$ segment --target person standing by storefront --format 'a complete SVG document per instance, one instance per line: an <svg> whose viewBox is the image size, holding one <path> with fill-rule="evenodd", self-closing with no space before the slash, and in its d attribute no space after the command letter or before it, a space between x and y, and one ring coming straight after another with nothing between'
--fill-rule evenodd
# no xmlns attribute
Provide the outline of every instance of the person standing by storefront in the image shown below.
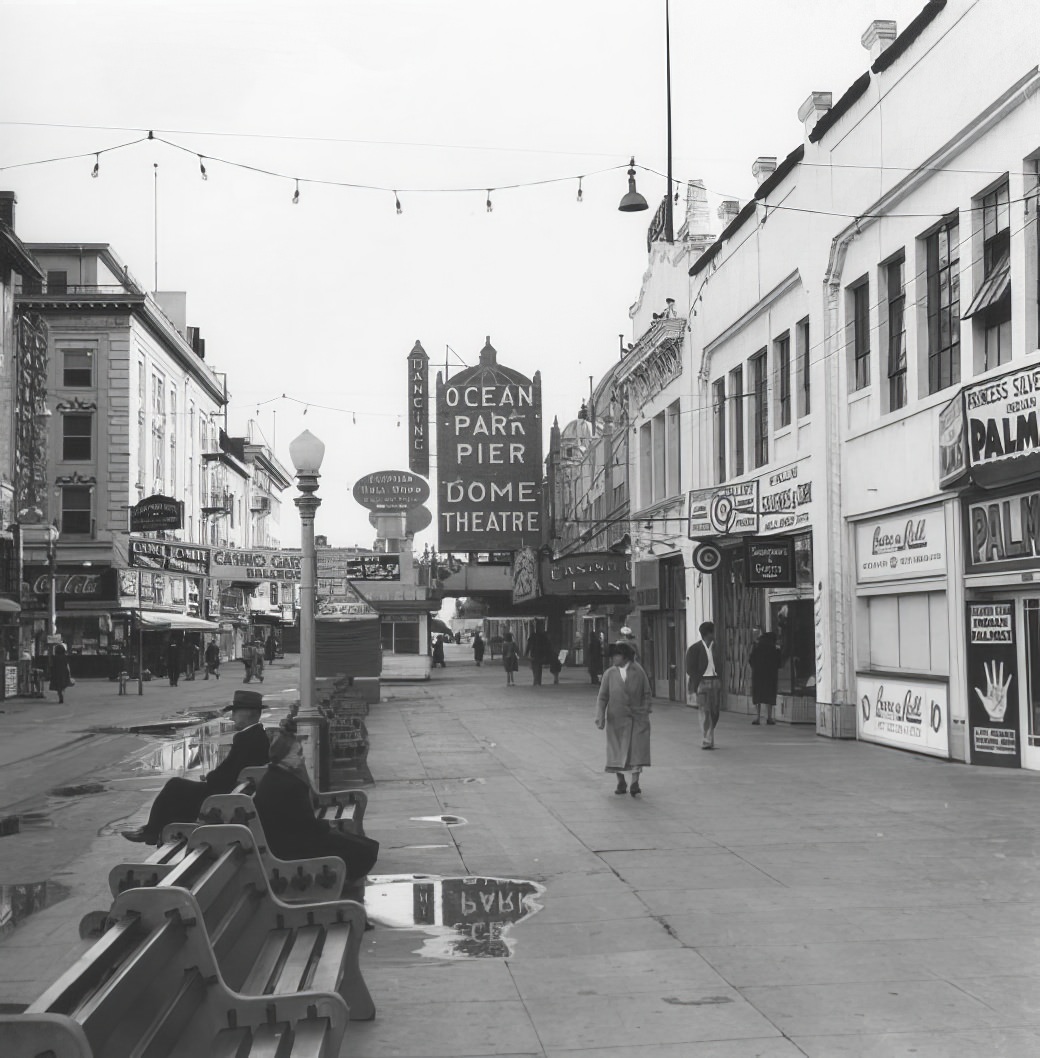
<svg viewBox="0 0 1040 1058"><path fill-rule="evenodd" d="M506 686L514 686L514 675L519 669L519 651L511 632L506 631L503 636L502 651L503 666L506 673Z"/></svg>
<svg viewBox="0 0 1040 1058"><path fill-rule="evenodd" d="M593 630L589 634L587 653L587 666L590 676L590 680L593 685L599 685L603 672L603 645L600 631Z"/></svg>
<svg viewBox="0 0 1040 1058"><path fill-rule="evenodd" d="M66 649L63 644L59 643L54 646L51 659L49 689L58 692L58 703L64 703L64 689L74 685L71 673Z"/></svg>
<svg viewBox="0 0 1040 1058"><path fill-rule="evenodd" d="M646 673L634 659L634 650L627 642L617 642L610 647L611 666L605 673L598 692L595 725L607 733L606 771L617 775L615 794L622 795L628 791L634 798L641 793L640 780L642 769L650 766L650 737L651 691ZM632 778L630 787L626 782L624 771L631 771Z"/></svg>
<svg viewBox="0 0 1040 1058"><path fill-rule="evenodd" d="M481 666L485 651L485 643L479 631L476 631L474 637L472 647L476 666Z"/></svg>
<svg viewBox="0 0 1040 1058"><path fill-rule="evenodd" d="M530 637L527 645L526 654L530 659L534 686L540 686L542 682L542 671L544 666L549 663L552 648L547 635L541 625L537 625Z"/></svg>
<svg viewBox="0 0 1040 1058"><path fill-rule="evenodd" d="M241 655L245 671L243 682L247 683L251 682L254 671L255 650L251 640L246 640L243 644Z"/></svg>
<svg viewBox="0 0 1040 1058"><path fill-rule="evenodd" d="M221 678L218 669L219 669L220 659L220 649L215 638L210 641L206 648L205 655L205 666L206 670L204 679L208 680L211 674L217 679Z"/></svg>
<svg viewBox="0 0 1040 1058"><path fill-rule="evenodd" d="M196 672L199 666L200 660L200 650L197 638L193 635L190 640L186 640L185 645L185 662L186 680L194 681L196 677Z"/></svg>
<svg viewBox="0 0 1040 1058"><path fill-rule="evenodd" d="M751 695L757 714L751 725L760 725L763 704L766 709L766 725L775 724L772 713L775 706L778 686L778 673L780 661L780 652L773 633L756 627L755 632L757 637L750 653L748 664L751 671Z"/></svg>
<svg viewBox="0 0 1040 1058"><path fill-rule="evenodd" d="M253 643L253 674L258 678L260 683L264 681L264 667L265 655L263 647L259 639L254 638Z"/></svg>
<svg viewBox="0 0 1040 1058"><path fill-rule="evenodd" d="M264 652L265 662L270 665L274 662L276 654L275 639L272 631L264 641Z"/></svg>
<svg viewBox="0 0 1040 1058"><path fill-rule="evenodd" d="M721 665L714 647L715 631L713 622L705 621L699 627L700 639L686 651L685 668L688 680L689 699L687 704L691 707L699 707L702 736L702 749L709 750L714 749L714 734L719 715L721 694Z"/></svg>
<svg viewBox="0 0 1040 1058"><path fill-rule="evenodd" d="M444 638L443 634L439 634L434 641L432 652L432 666L446 668L444 648Z"/></svg>
<svg viewBox="0 0 1040 1058"><path fill-rule="evenodd" d="M169 681L171 688L177 686L181 668L181 643L175 636L171 636L167 648L167 654L166 658Z"/></svg>

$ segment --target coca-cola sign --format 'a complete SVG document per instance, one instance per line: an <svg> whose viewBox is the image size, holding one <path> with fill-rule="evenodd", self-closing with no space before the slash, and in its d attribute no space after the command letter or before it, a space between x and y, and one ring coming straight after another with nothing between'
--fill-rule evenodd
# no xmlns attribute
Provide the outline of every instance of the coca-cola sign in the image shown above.
<svg viewBox="0 0 1040 1058"><path fill-rule="evenodd" d="M59 566L54 575L56 608L61 609L105 602L117 602L117 572L109 567L97 569L78 567ZM51 577L48 567L44 565L26 565L23 570L23 605L31 608L46 609L49 602Z"/></svg>

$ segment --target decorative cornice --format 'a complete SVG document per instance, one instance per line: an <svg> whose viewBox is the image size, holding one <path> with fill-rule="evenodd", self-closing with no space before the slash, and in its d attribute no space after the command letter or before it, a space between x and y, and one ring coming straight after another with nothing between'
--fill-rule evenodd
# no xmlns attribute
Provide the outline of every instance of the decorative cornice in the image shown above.
<svg viewBox="0 0 1040 1058"><path fill-rule="evenodd" d="M97 482L96 476L81 476L77 471L70 475L57 476L54 480L55 485L59 486L72 485L86 485L95 486Z"/></svg>
<svg viewBox="0 0 1040 1058"><path fill-rule="evenodd" d="M687 327L687 319L675 315L658 318L640 338L626 357L617 375L618 383L625 384L637 403L640 409L682 373L683 363L682 346Z"/></svg>
<svg viewBox="0 0 1040 1058"><path fill-rule="evenodd" d="M93 411L97 411L97 403L94 401L83 401L79 397L75 397L68 401L59 401L55 406L55 410L60 413L70 412Z"/></svg>

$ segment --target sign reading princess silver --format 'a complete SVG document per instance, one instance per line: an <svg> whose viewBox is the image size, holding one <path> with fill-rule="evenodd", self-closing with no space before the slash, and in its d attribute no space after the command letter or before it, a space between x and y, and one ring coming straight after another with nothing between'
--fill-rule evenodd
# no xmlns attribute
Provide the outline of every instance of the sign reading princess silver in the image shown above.
<svg viewBox="0 0 1040 1058"><path fill-rule="evenodd" d="M965 387L963 392L968 462L971 474L976 483L985 486L1020 480L1035 474L1040 467L1040 365L1035 365Z"/></svg>

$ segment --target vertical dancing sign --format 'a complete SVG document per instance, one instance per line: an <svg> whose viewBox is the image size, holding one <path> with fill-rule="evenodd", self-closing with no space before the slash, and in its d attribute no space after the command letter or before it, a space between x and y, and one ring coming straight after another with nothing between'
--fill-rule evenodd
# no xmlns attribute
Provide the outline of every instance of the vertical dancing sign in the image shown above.
<svg viewBox="0 0 1040 1058"><path fill-rule="evenodd" d="M480 363L443 381L438 373L436 394L438 430L438 547L442 551L514 551L540 544L542 527L542 437L540 372L531 380L513 370L496 364L497 353L488 341L480 355Z"/></svg>
<svg viewBox="0 0 1040 1058"><path fill-rule="evenodd" d="M428 478L430 473L428 424L428 365L429 359L418 339L408 356L409 468L413 473Z"/></svg>

